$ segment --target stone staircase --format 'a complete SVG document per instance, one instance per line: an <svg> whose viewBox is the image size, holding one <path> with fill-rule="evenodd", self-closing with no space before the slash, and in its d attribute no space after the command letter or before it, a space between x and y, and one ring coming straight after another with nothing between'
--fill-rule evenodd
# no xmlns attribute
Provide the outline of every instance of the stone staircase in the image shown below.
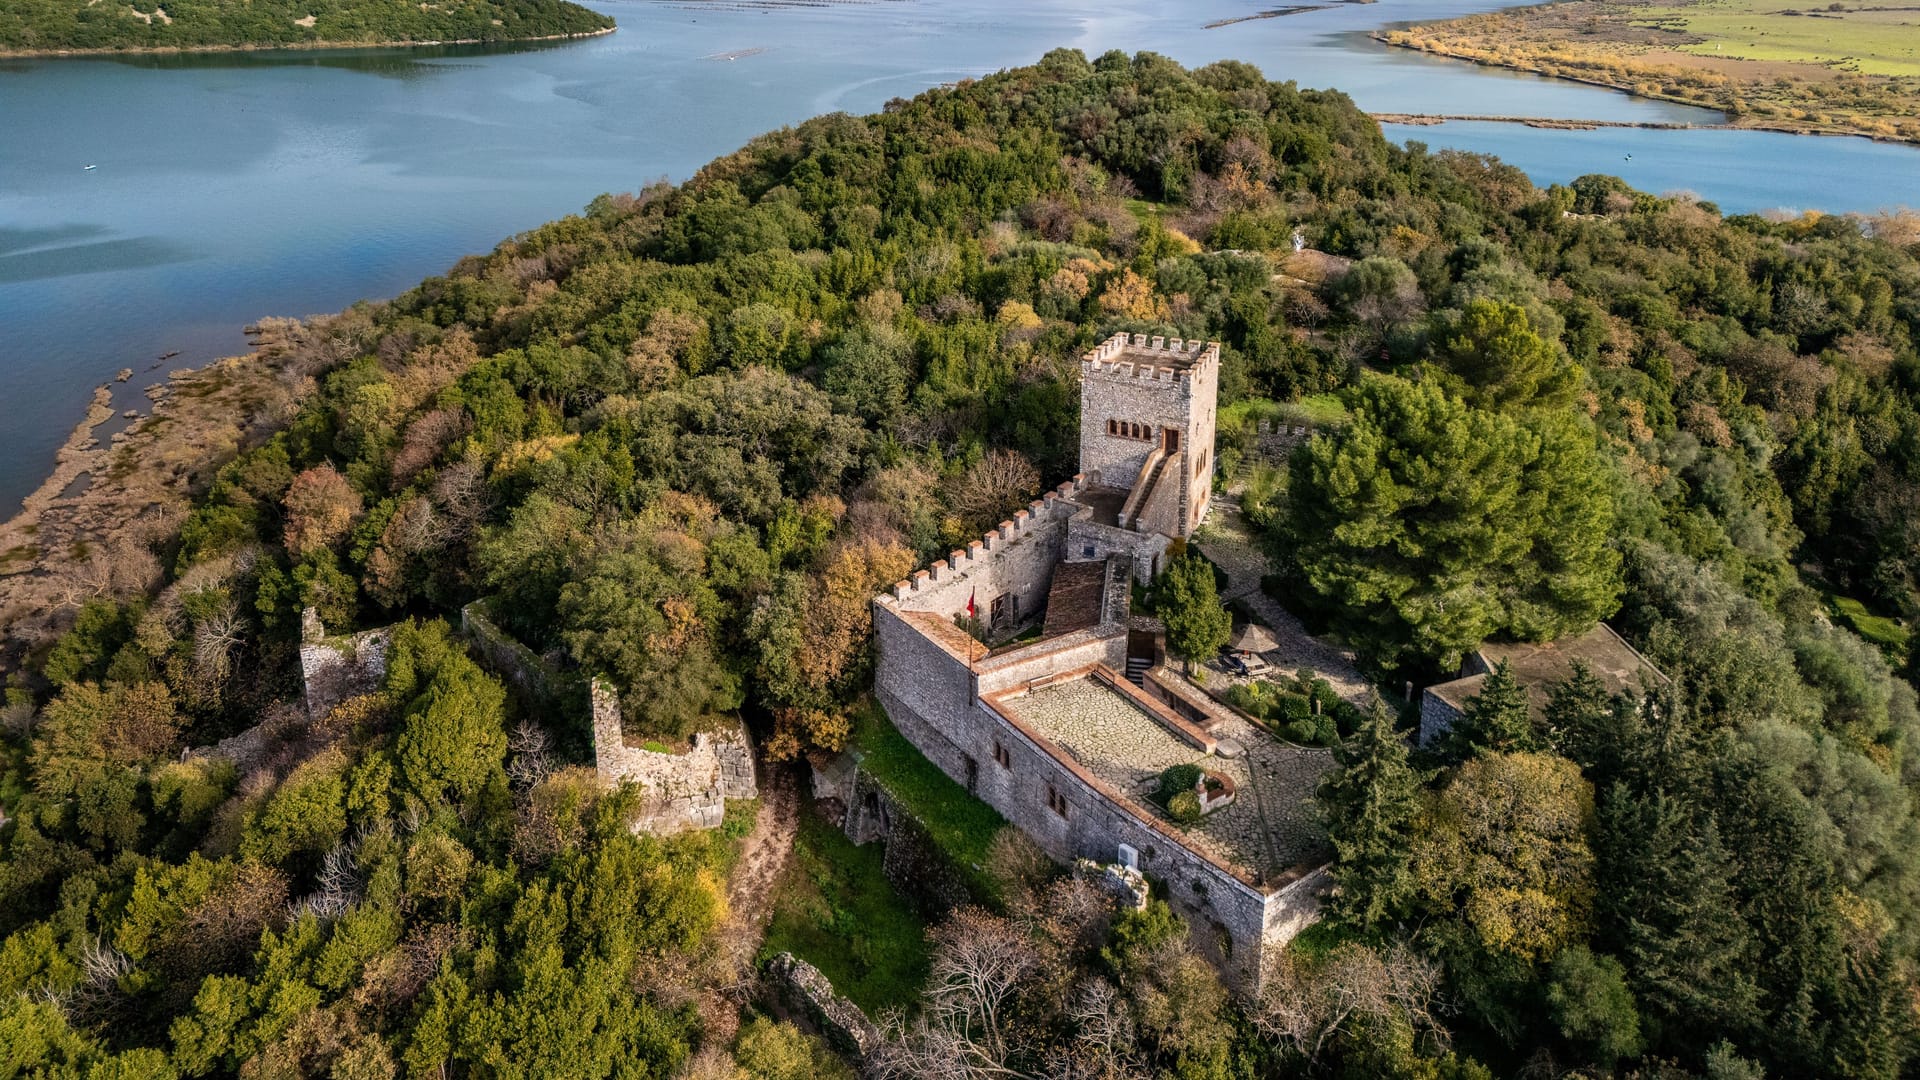
<svg viewBox="0 0 1920 1080"><path fill-rule="evenodd" d="M1123 529L1132 529L1146 503L1167 456L1163 448L1156 447L1148 455L1118 515L1116 524Z"/></svg>

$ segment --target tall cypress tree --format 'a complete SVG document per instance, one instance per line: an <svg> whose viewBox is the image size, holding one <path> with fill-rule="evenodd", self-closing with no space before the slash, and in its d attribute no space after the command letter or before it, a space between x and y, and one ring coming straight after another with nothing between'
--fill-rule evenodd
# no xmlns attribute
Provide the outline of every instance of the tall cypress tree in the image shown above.
<svg viewBox="0 0 1920 1080"><path fill-rule="evenodd" d="M1407 912L1416 888L1409 858L1422 778L1409 764L1407 746L1384 707L1376 705L1352 737L1334 751L1338 769L1322 784L1319 794L1336 855L1334 875L1341 888L1335 913L1364 930L1389 924Z"/></svg>

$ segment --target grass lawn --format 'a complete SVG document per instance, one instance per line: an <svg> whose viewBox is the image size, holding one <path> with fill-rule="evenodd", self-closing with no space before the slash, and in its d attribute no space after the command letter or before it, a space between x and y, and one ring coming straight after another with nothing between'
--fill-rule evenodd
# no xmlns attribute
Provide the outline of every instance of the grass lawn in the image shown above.
<svg viewBox="0 0 1920 1080"><path fill-rule="evenodd" d="M925 826L936 844L961 870L974 870L975 887L990 887L978 870L983 866L995 834L1007 823L989 806L973 796L929 761L895 729L877 702L869 700L857 715L852 745L861 755L860 768L876 779Z"/></svg>
<svg viewBox="0 0 1920 1080"><path fill-rule="evenodd" d="M929 971L925 925L884 878L881 845L854 846L840 831L811 813L803 815L795 850L795 862L780 886L780 895L762 949L762 957L788 951L818 968L840 993L871 1014L917 1000Z"/></svg>

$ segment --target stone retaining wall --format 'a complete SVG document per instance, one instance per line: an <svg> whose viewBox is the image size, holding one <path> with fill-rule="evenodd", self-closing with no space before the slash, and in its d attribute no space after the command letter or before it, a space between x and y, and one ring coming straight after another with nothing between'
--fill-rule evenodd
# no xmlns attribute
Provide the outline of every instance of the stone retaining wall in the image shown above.
<svg viewBox="0 0 1920 1080"><path fill-rule="evenodd" d="M975 899L961 871L935 842L923 823L871 775L855 769L846 803L843 831L857 845L879 841L883 846L883 873L891 885L929 919L940 919L953 909Z"/></svg>

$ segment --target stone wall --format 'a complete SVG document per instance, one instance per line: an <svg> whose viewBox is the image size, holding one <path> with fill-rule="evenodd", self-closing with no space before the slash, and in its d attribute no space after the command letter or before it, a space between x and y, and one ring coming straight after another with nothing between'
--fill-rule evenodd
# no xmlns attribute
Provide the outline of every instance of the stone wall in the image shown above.
<svg viewBox="0 0 1920 1080"><path fill-rule="evenodd" d="M878 1046L881 1037L879 1031L859 1007L837 993L825 975L812 965L784 951L768 959L762 970L770 1004L777 1016L794 1022L819 1034L834 1051L860 1062Z"/></svg>
<svg viewBox="0 0 1920 1080"><path fill-rule="evenodd" d="M888 603L874 605L879 658L875 693L897 728L937 767L990 805L1060 862L1085 857L1101 863L1114 862L1123 843L1139 852L1141 870L1167 884L1171 903L1188 921L1197 942L1236 982L1256 980L1266 935L1268 897L1221 867L1182 846L1175 833L1112 799L997 712L978 702L975 695L1008 689L1098 662L1123 668L1127 635L1124 625L1070 636L984 661L977 679L966 663L921 634ZM1065 817L1050 808L1049 794L1066 798Z"/></svg>
<svg viewBox="0 0 1920 1080"><path fill-rule="evenodd" d="M1210 495L1215 435L1219 359L1217 344L1117 334L1082 357L1082 373L1080 469L1112 487L1132 488L1154 449L1165 445L1165 431L1179 431L1179 461L1170 461L1159 482L1168 485L1181 512L1165 515L1177 522L1170 535L1188 535L1204 516ZM1150 431L1149 439L1141 440L1130 433L1140 427ZM1118 421L1126 433L1114 434L1108 421Z"/></svg>
<svg viewBox="0 0 1920 1080"><path fill-rule="evenodd" d="M991 612L993 599L1005 594L1015 595L1021 619L1043 609L1055 566L1064 557L1067 521L1083 508L1069 500L1084 486L1085 478L1079 476L1044 495L984 536L893 586L893 597L900 611L933 611L950 616L963 613L971 596L983 620Z"/></svg>
<svg viewBox="0 0 1920 1080"><path fill-rule="evenodd" d="M1181 474L1187 469L1188 455L1181 451L1167 457L1162 472L1143 502L1134 524L1139 531L1174 536L1183 535L1188 531L1184 515L1188 488Z"/></svg>
<svg viewBox="0 0 1920 1080"><path fill-rule="evenodd" d="M1166 564L1166 553L1171 545L1170 536L1149 532L1137 532L1095 522L1089 511L1075 516L1069 522L1065 547L1068 558L1078 560L1104 558L1114 554L1124 554L1132 557L1134 579L1148 585Z"/></svg>
<svg viewBox="0 0 1920 1080"><path fill-rule="evenodd" d="M536 714L551 714L559 711L564 699L579 692L577 678L559 672L533 651L492 622L485 601L474 601L461 609L461 628L481 661L502 678L524 708Z"/></svg>
<svg viewBox="0 0 1920 1080"><path fill-rule="evenodd" d="M975 792L1059 861L1070 862L1081 857L1102 863L1116 862L1121 844L1137 851L1139 870L1164 884L1169 904L1187 921L1196 945L1237 984L1250 987L1256 983L1265 946L1269 897L1226 869L1185 847L1169 826L1110 797L1095 780L1042 748L1038 739L983 704L973 711L980 719L972 734L983 757ZM1065 798L1065 816L1050 808L1049 791ZM1004 767L993 756L995 742L1006 751L1008 762Z"/></svg>
<svg viewBox="0 0 1920 1080"><path fill-rule="evenodd" d="M1187 441L1184 447L1186 458L1182 472L1183 502L1187 509L1185 528L1177 535L1188 535L1203 521L1210 504L1212 478L1216 462L1218 364L1216 347L1213 360L1196 365L1191 373Z"/></svg>
<svg viewBox="0 0 1920 1080"><path fill-rule="evenodd" d="M751 744L744 725L736 721L730 731L695 734L690 749L683 753L660 752L626 744L623 732L618 694L597 678L590 689L596 768L602 782L613 785L632 781L646 790L643 814L634 824L635 831L663 834L698 828L716 828L722 823L727 799L753 799L757 792Z"/></svg>
<svg viewBox="0 0 1920 1080"><path fill-rule="evenodd" d="M842 826L849 839L860 845L875 842L883 844L883 872L890 884L928 919L942 919L948 912L975 899L963 873L933 839L924 824L871 775L857 770L853 777Z"/></svg>
<svg viewBox="0 0 1920 1080"><path fill-rule="evenodd" d="M1422 690L1418 742L1424 747L1449 731L1462 715L1459 711L1436 695L1431 689Z"/></svg>
<svg viewBox="0 0 1920 1080"><path fill-rule="evenodd" d="M377 691L384 678L391 635L391 628L381 628L347 636L329 637L314 608L308 606L303 613L300 653L306 707L310 720L321 720L340 703L349 698Z"/></svg>

